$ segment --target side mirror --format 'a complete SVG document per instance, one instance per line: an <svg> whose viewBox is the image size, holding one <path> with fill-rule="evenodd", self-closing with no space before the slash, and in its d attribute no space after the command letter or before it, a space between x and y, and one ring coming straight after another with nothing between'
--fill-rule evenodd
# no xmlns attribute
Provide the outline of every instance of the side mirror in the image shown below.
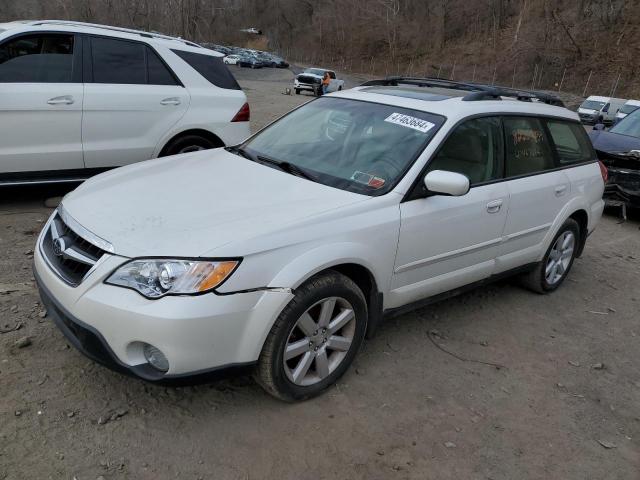
<svg viewBox="0 0 640 480"><path fill-rule="evenodd" d="M433 193L454 196L461 196L467 194L470 186L468 177L458 173L441 170L435 170L426 174L424 178L424 183L428 191Z"/></svg>
<svg viewBox="0 0 640 480"><path fill-rule="evenodd" d="M593 130L597 130L601 131L605 129L605 125L602 123L598 123L593 126Z"/></svg>

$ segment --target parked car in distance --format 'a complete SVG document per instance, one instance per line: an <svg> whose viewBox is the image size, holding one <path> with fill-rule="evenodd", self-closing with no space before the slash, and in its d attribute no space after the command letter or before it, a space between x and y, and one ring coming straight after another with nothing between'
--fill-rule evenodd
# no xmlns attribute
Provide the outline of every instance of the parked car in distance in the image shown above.
<svg viewBox="0 0 640 480"><path fill-rule="evenodd" d="M153 158L238 143L249 136L249 109L245 95L223 62L220 54L187 41L158 34L98 25L66 21L29 21L0 24L0 33L0 185L46 182L77 182L104 170Z"/></svg>
<svg viewBox="0 0 640 480"><path fill-rule="evenodd" d="M277 68L287 68L290 66L288 62L286 62L283 58L276 55L269 54L274 65Z"/></svg>
<svg viewBox="0 0 640 480"><path fill-rule="evenodd" d="M617 112L614 120L614 124L618 123L621 120L631 113L640 108L640 100L635 100L631 99L626 102L621 109Z"/></svg>
<svg viewBox="0 0 640 480"><path fill-rule="evenodd" d="M607 125L613 124L616 115L626 102L626 100L617 98L597 96L590 96L578 107L578 113L582 123L593 125L597 123L603 123Z"/></svg>
<svg viewBox="0 0 640 480"><path fill-rule="evenodd" d="M236 64L237 66L245 68L253 68L251 69L261 68L264 66L262 61L261 61L252 55L240 55L240 56Z"/></svg>
<svg viewBox="0 0 640 480"><path fill-rule="evenodd" d="M301 91L311 91L318 97L321 93L321 83L325 73L328 72L331 79L328 91L328 93L342 90L344 86L344 80L337 79L334 71L321 68L308 68L294 78L294 89L296 94L300 94Z"/></svg>
<svg viewBox="0 0 640 480"><path fill-rule="evenodd" d="M223 62L228 65L236 65L240 59L240 55L235 54L231 54L224 57Z"/></svg>
<svg viewBox="0 0 640 480"><path fill-rule="evenodd" d="M604 197L608 204L620 204L626 207L640 208L640 109L636 109L613 126L609 131L605 131L602 124L597 125L589 134L591 140L600 160L604 163L608 171L608 180L605 187Z"/></svg>
<svg viewBox="0 0 640 480"><path fill-rule="evenodd" d="M391 78L318 98L290 112L240 145L132 165L94 177L66 196L43 228L35 247L34 275L49 315L75 347L113 369L159 383L250 371L269 393L290 402L319 394L347 371L366 335L372 335L381 319L507 275L523 274L522 282L537 293L551 293L561 285L603 213L603 169L575 112L545 103L558 100L540 93L537 102L512 100L513 91L441 80Z"/></svg>

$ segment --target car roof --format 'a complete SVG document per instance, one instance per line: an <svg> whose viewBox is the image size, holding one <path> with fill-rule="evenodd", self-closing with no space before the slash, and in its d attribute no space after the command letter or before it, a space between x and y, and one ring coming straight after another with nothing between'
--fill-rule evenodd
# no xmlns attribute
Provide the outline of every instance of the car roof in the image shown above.
<svg viewBox="0 0 640 480"><path fill-rule="evenodd" d="M56 31L92 34L139 41L153 45L162 45L168 48L181 50L213 56L224 56L222 53L207 49L193 42L178 37L174 37L155 32L150 32L106 25L88 23L62 20L25 20L0 24L0 29L5 30L14 30L18 32Z"/></svg>
<svg viewBox="0 0 640 480"><path fill-rule="evenodd" d="M539 101L522 101L509 97L500 97L503 99L466 100L462 97L470 92L441 88L419 88L413 89L401 86L361 86L350 89L332 93L327 96L332 97L343 98L384 104L422 111L443 116L451 120L455 121L472 116L484 114L520 114L557 117L575 121L580 121L577 113L562 107L550 105Z"/></svg>

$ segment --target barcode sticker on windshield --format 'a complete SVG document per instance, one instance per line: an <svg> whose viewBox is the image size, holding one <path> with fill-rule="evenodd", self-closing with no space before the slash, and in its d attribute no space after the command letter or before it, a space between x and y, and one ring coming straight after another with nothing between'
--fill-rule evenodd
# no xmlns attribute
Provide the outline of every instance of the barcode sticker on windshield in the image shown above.
<svg viewBox="0 0 640 480"><path fill-rule="evenodd" d="M425 120L415 117L399 113L394 113L385 119L386 123L387 122L399 125L417 130L423 133L427 132L435 126L435 124Z"/></svg>

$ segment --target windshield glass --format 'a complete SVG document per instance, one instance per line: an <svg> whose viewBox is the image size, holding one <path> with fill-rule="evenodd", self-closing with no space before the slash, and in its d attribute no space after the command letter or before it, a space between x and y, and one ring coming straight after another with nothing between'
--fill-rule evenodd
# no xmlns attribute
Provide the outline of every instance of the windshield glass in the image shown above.
<svg viewBox="0 0 640 480"><path fill-rule="evenodd" d="M282 118L246 142L243 148L255 158L265 157L269 159L292 164L307 173L314 181L338 188L374 196L386 193L399 181L445 120L443 117L425 112L354 100L325 97L308 103Z"/></svg>
<svg viewBox="0 0 640 480"><path fill-rule="evenodd" d="M625 114L629 114L639 108L639 106L637 105L630 104L626 104L618 111L621 113Z"/></svg>
<svg viewBox="0 0 640 480"><path fill-rule="evenodd" d="M615 126L610 129L610 132L618 134L630 136L640 138L640 110L636 110L618 122Z"/></svg>
<svg viewBox="0 0 640 480"><path fill-rule="evenodd" d="M304 73L307 73L316 75L323 76L325 71L321 69L310 68L305 70Z"/></svg>
<svg viewBox="0 0 640 480"><path fill-rule="evenodd" d="M600 110L604 107L605 103L603 102L596 101L590 100L586 100L581 106L580 108L595 110Z"/></svg>

